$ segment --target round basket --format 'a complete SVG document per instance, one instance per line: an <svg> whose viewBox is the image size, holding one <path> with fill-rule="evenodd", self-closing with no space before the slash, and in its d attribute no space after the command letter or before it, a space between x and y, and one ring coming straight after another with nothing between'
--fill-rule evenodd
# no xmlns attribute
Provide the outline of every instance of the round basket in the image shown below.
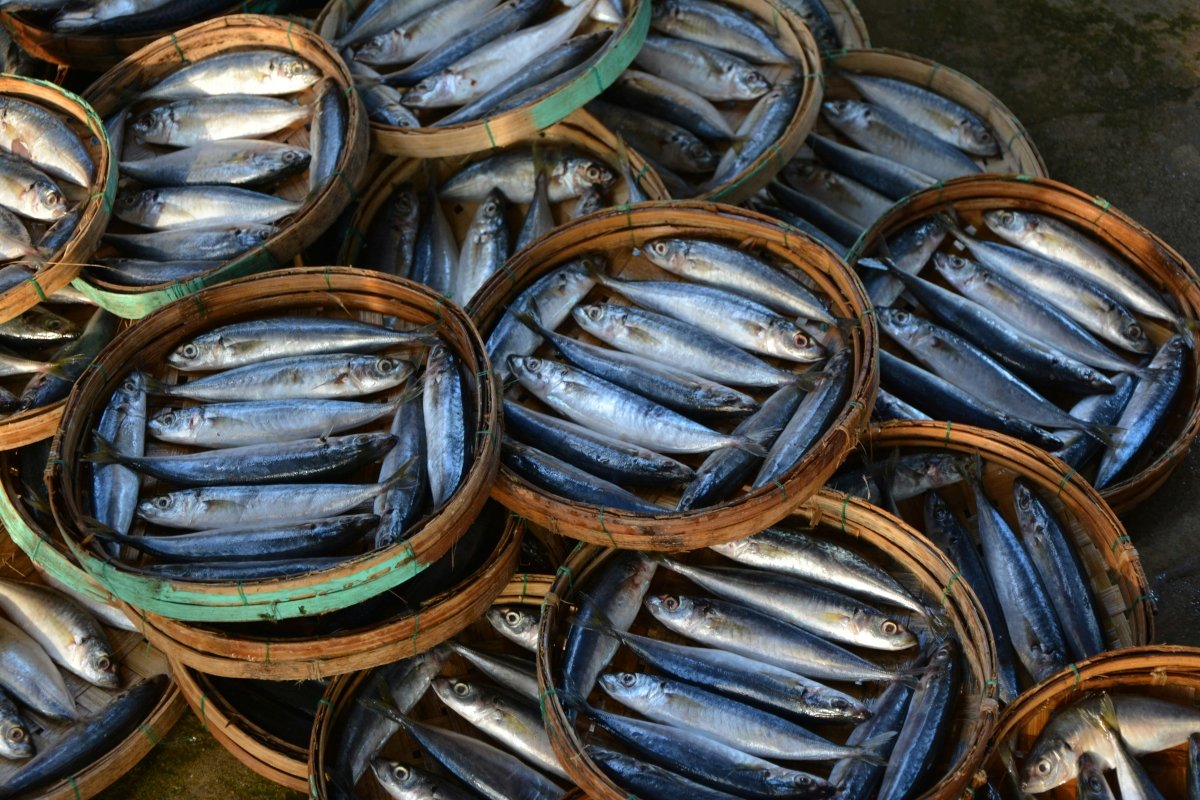
<svg viewBox="0 0 1200 800"><path fill-rule="evenodd" d="M341 787L339 792L332 792L331 783L337 760L329 749L342 740L341 726L346 714L367 686L372 673L364 671L332 678L318 709L309 750L310 772L308 778L309 797L315 800L327 800L331 797L340 796L387 800L387 795L367 769L352 791ZM502 637L483 619L481 611L472 624L458 635L457 640L486 652L529 657L528 653ZM446 707L429 691L411 711L412 718L422 722L431 723L478 738L486 738ZM425 770L438 771L439 767L407 733L401 732L393 736L381 751L384 755L418 765ZM498 605L523 605L531 608L541 603L541 596L524 595L527 587L517 575L494 601ZM460 656L453 656L440 673L448 676L479 675ZM561 800L577 800L586 796L573 786ZM553 576L534 576L548 586Z"/></svg>
<svg viewBox="0 0 1200 800"><path fill-rule="evenodd" d="M92 186L85 188L56 180L69 195L69 202L78 203L79 220L70 238L53 253L44 258L32 277L0 294L0 322L8 321L48 298L71 282L97 247L107 225L117 187L116 158L111 152L102 122L86 101L50 82L6 74L0 76L0 95L30 102L65 120L79 137L92 161L94 171Z"/></svg>
<svg viewBox="0 0 1200 800"><path fill-rule="evenodd" d="M1148 644L1154 637L1154 605L1138 553L1115 514L1091 486L1061 462L1032 445L979 428L941 422L891 422L871 427L859 444L871 463L884 463L897 447L902 455L916 452L977 454L983 459L983 486L988 496L1008 519L1013 520L1013 482L1019 478L1035 487L1068 534L1086 572L1097 607L1106 644L1111 650ZM938 490L941 496L960 517L967 517L969 489L960 484ZM915 498L899 503L903 519L918 530L923 529L923 501Z"/></svg>
<svg viewBox="0 0 1200 800"><path fill-rule="evenodd" d="M337 630L306 633L303 625L281 630L278 625L222 626L191 624L126 608L131 617L137 617L147 637L174 660L208 674L234 678L258 678L270 680L297 680L314 679L365 669L420 653L451 637L483 613L500 591L504 591L515 571L523 530L521 520L503 514L499 507L489 505L480 521L494 533L494 545L490 539L482 565L455 585L421 600L415 611L397 591L383 597L379 605L398 599L368 624L337 626ZM455 550L443 557L454 559Z"/></svg>
<svg viewBox="0 0 1200 800"><path fill-rule="evenodd" d="M609 165L617 179L610 193L614 206L628 204L629 190L621 176L617 138L583 110L577 110L564 120L536 133L517 139L511 146L467 157L439 159L434 162L434 174L441 183L474 162L504 150L530 146L566 148L600 160ZM424 201L425 184L424 161L419 159L394 159L371 173L377 176L368 186L346 228L337 263L355 266L363 264L366 256L363 251L373 220L400 185L412 182ZM670 199L657 174L635 153L629 152L630 170L642 191L652 200ZM443 201L442 208L458 242L462 241L479 205L473 201ZM569 200L552 205L556 221L561 223L569 220L575 201ZM509 216L510 220L523 219L525 206L522 210ZM462 304L471 298L451 298Z"/></svg>
<svg viewBox="0 0 1200 800"><path fill-rule="evenodd" d="M911 591L917 591L931 609L941 605L948 627L958 638L964 670L955 727L949 733L935 772L940 776L934 786L921 794L920 798L954 798L968 784L984 754L999 709L994 694L995 659L989 627L974 593L957 579L955 569L931 543L900 520L860 500L824 490L802 506L781 525L837 542L894 574ZM622 800L630 793L613 782L584 751L583 724L573 725L556 691L568 621L589 581L616 551L590 546L579 549L561 570L545 600L539 629L538 676L546 698L544 714L553 746L573 779L592 797L601 800ZM660 566L646 594L690 587L690 583ZM643 611L630 629L632 633L680 642ZM627 650L619 650L611 665L612 670L637 671L641 662ZM697 551L681 558L688 564L730 564L712 553ZM606 698L595 705L615 713L628 713ZM822 766L809 763L800 768L820 775L825 771ZM857 695L863 689L839 682L837 688ZM872 659L885 654L872 651Z"/></svg>
<svg viewBox="0 0 1200 800"><path fill-rule="evenodd" d="M1181 255L1148 230L1111 206L1108 201L1054 181L1022 177L985 176L955 180L905 198L868 231L848 259L854 264L860 256L874 254L882 240L915 221L953 210L963 223L977 223L983 210L1012 209L1047 215L1068 224L1102 243L1133 266L1146 281L1170 299L1184 320L1200 319L1200 280ZM1178 392L1160 427L1123 473L1128 476L1104 488L1100 494L1117 513L1126 512L1151 495L1178 466L1200 429L1200 351L1196 331L1189 328L1188 335L1193 342ZM1160 322L1135 314L1156 348L1176 332ZM1083 477L1090 480L1096 476L1095 459L1080 468ZM941 249L953 252L948 237Z"/></svg>
<svg viewBox="0 0 1200 800"><path fill-rule="evenodd" d="M1053 676L1006 709L995 730L992 743L974 783L976 790L989 780L997 787L1008 780L1002 750L1018 755L1017 765L1019 770L1021 756L1030 751L1042 730L1057 710L1089 694L1104 691L1136 694L1176 702L1194 709L1200 698L1200 650L1186 647L1155 646L1131 648L1104 654L1080 663ZM1139 758L1154 784L1165 797L1180 798L1186 796L1185 779L1188 747L1184 745ZM1073 782L1037 796L1058 800L1074 800L1076 787ZM968 790L962 794L963 800L979 795Z"/></svg>
<svg viewBox="0 0 1200 800"><path fill-rule="evenodd" d="M172 660L171 669L183 697L211 735L236 759L255 773L289 789L301 792L307 790L308 760L307 742L311 729L289 731L286 739L277 732L285 724L281 721L272 732L260 724L270 709L249 707L251 696L242 697L240 701L225 691L229 684ZM295 711L315 714L317 703L314 699L311 708Z"/></svg>
<svg viewBox="0 0 1200 800"><path fill-rule="evenodd" d="M78 800L95 796L131 769L162 740L184 711L185 705L174 680L170 680L163 695L134 731L107 753L71 776L45 788L36 796L50 800ZM140 635L106 626L105 631L119 665L122 689L109 690L96 687L71 674L63 672L63 678L81 713L85 715L100 710L134 681L168 673L168 664L163 654L149 646ZM41 583L41 578L33 564L9 537L0 533L0 577ZM35 730L35 740L40 750L49 735L65 734L72 728L72 723L48 721L39 716L37 722L45 732L39 735ZM0 764L0 781L6 781L21 768L23 762L3 760Z"/></svg>
<svg viewBox="0 0 1200 800"><path fill-rule="evenodd" d="M488 434L498 427L499 397L480 338L464 313L416 284L347 268L301 268L282 271L208 289L185 302L175 303L122 333L105 349L68 399L63 426L56 439L48 475L53 513L65 539L84 569L121 599L150 613L178 619L215 622L256 621L318 614L358 603L412 578L449 550L482 509L495 474L499 453L499 438ZM86 465L80 458L91 446L90 433L114 389L134 368L161 375L167 353L200 332L231 322L296 312L342 318L349 314L378 321L386 314L417 328L436 323L438 335L464 364L467 376L477 376L464 384L469 417L477 434L473 462L454 493L437 512L415 525L405 541L349 559L334 568L281 580L203 583L154 579L102 558L78 542L88 517Z"/></svg>
<svg viewBox="0 0 1200 800"><path fill-rule="evenodd" d="M366 163L368 139L365 113L345 64L326 42L295 23L284 19L243 14L223 17L196 25L152 42L114 67L88 88L85 95L103 118L114 114L139 94L182 66L218 55L247 49L272 49L295 54L309 61L345 95L347 102L347 129L334 174L312 197L308 197L308 171L292 177L279 190L285 197L306 202L275 235L253 249L211 271L185 281L142 287L122 286L92 275L77 279L74 286L98 304L123 317L139 318L170 302L218 283L289 264L293 257L318 238L352 199ZM307 147L307 130L303 128L286 134L286 142Z"/></svg>
<svg viewBox="0 0 1200 800"><path fill-rule="evenodd" d="M423 158L437 158L483 152L515 143L567 117L609 86L634 59L648 32L651 14L650 0L630 0L625 20L614 28L612 34L571 81L541 99L485 119L437 127L401 128L370 121L371 151L390 155ZM330 0L313 24L316 33L332 42L343 32L349 19L368 6L368 0Z"/></svg>
<svg viewBox="0 0 1200 800"><path fill-rule="evenodd" d="M502 465L492 496L518 514L560 535L620 548L680 551L720 543L754 533L778 520L815 493L851 449L865 423L878 385L875 365L876 331L873 319L863 315L867 303L860 283L829 250L805 236L798 236L758 214L724 206L694 203L644 204L629 210L603 211L568 224L509 261L503 275L494 276L477 295L470 312L482 331L491 331L514 298L542 276L570 260L596 252L610 257L610 274L626 278L648 276L647 264L629 256L630 248L660 237L702 238L739 246L750 246L812 279L818 294L828 298L832 315L859 321L847 335L846 346L854 349L848 402L812 449L774 485L749 492L723 504L687 511L650 515L573 501L538 488ZM608 297L606 292L595 289L588 297ZM657 279L673 277L652 267Z"/></svg>
<svg viewBox="0 0 1200 800"><path fill-rule="evenodd" d="M856 5L850 0L821 0L833 21L835 29L841 41L840 50L859 50L871 47L869 34L866 22Z"/></svg>

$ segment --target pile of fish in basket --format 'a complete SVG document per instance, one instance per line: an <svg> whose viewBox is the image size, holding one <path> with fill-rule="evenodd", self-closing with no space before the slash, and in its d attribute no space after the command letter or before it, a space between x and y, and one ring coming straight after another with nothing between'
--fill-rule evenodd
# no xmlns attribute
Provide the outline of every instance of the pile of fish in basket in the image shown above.
<svg viewBox="0 0 1200 800"><path fill-rule="evenodd" d="M969 77L915 55L870 48L865 20L847 0L336 0L320 10L275 3L266 17L209 4L0 2L0 15L30 71L56 68L59 85L6 74L0 84L0 546L0 797L92 797L139 761L189 703L224 746L260 775L318 798L880 798L1200 798L1200 653L1154 646L1146 576L1118 518L1164 482L1200 429L1199 279L1173 250L1127 216L1055 181L1017 119Z"/></svg>

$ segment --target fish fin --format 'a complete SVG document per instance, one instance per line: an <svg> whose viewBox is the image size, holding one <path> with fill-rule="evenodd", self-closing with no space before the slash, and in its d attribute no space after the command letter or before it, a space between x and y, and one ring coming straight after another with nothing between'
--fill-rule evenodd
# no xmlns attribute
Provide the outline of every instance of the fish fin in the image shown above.
<svg viewBox="0 0 1200 800"><path fill-rule="evenodd" d="M165 383L159 379L147 374L143 377L147 394L157 394L170 396L172 393L173 386Z"/></svg>
<svg viewBox="0 0 1200 800"><path fill-rule="evenodd" d="M376 697L363 697L358 700L360 705L376 713L401 725L407 729L411 721L403 714L390 702Z"/></svg>
<svg viewBox="0 0 1200 800"><path fill-rule="evenodd" d="M1169 375L1171 371L1165 368L1137 367L1131 367L1128 372L1143 381L1156 382L1170 376Z"/></svg>
<svg viewBox="0 0 1200 800"><path fill-rule="evenodd" d="M83 354L76 354L54 361L46 363L44 368L38 371L56 378L63 380L73 381L74 379L70 374L64 371L66 367L72 366L90 358L90 356Z"/></svg>
<svg viewBox="0 0 1200 800"><path fill-rule="evenodd" d="M935 216L943 223L951 234L964 243L971 238L959 225L952 212L948 211L942 211Z"/></svg>
<svg viewBox="0 0 1200 800"><path fill-rule="evenodd" d="M859 258L855 263L855 266L861 267L875 271L886 272L895 269L894 265L890 261L890 259L869 257Z"/></svg>
<svg viewBox="0 0 1200 800"><path fill-rule="evenodd" d="M411 468L416 461L417 457L410 458L398 466L393 474L381 485L384 487L381 493L386 492L402 484L407 480L411 480L409 473Z"/></svg>
<svg viewBox="0 0 1200 800"><path fill-rule="evenodd" d="M438 334L440 325L437 321L428 324L404 333L411 335L414 343L429 346L436 344L441 340Z"/></svg>
<svg viewBox="0 0 1200 800"><path fill-rule="evenodd" d="M620 282L606 274L602 266L595 263L592 259L585 256L580 260L586 269L589 276L596 282L602 285L612 288L618 288Z"/></svg>
<svg viewBox="0 0 1200 800"><path fill-rule="evenodd" d="M384 405L390 409L396 409L414 400L422 394L424 390L424 381L411 381L398 396Z"/></svg>
<svg viewBox="0 0 1200 800"><path fill-rule="evenodd" d="M864 740L859 746L861 751L855 758L866 763L878 766L886 766L888 759L884 752L898 735L898 731L886 731L880 734Z"/></svg>
<svg viewBox="0 0 1200 800"><path fill-rule="evenodd" d="M1099 697L1100 706L1098 712L1098 720L1101 726L1105 729L1119 735L1119 724L1116 709L1111 697L1107 692L1102 692Z"/></svg>
<svg viewBox="0 0 1200 800"><path fill-rule="evenodd" d="M765 459L770 446L781 433L783 426L774 426L743 437L750 447L737 446L738 448Z"/></svg>
<svg viewBox="0 0 1200 800"><path fill-rule="evenodd" d="M85 454L81 456L81 460L100 464L119 463L122 457L113 444L96 431L93 436L96 447L95 452Z"/></svg>
<svg viewBox="0 0 1200 800"><path fill-rule="evenodd" d="M735 442L732 446L736 448L744 451L759 458L765 458L768 453L768 449L758 442L748 437L739 437L739 441Z"/></svg>
<svg viewBox="0 0 1200 800"><path fill-rule="evenodd" d="M1109 448L1115 448L1118 444L1117 439L1124 433L1125 429L1118 426L1095 424L1089 424L1085 432L1105 446Z"/></svg>
<svg viewBox="0 0 1200 800"><path fill-rule="evenodd" d="M540 334L544 337L548 338L549 331L543 326L533 310L513 310L513 316L520 322L528 328L533 331Z"/></svg>

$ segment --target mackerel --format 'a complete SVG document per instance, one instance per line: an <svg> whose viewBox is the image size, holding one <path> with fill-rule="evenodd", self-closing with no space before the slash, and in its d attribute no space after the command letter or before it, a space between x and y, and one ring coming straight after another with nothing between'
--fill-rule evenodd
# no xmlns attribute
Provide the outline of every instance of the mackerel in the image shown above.
<svg viewBox="0 0 1200 800"><path fill-rule="evenodd" d="M597 763L601 769L616 781L618 785L647 800L674 800L681 797L686 797L692 800L738 800L734 796L696 782L656 765L592 744L586 744L585 749L587 756Z"/></svg>
<svg viewBox="0 0 1200 800"><path fill-rule="evenodd" d="M656 31L732 53L760 64L790 64L790 59L767 33L750 19L737 13L731 8L706 0L665 0L654 5L651 10L651 28Z"/></svg>
<svg viewBox="0 0 1200 800"><path fill-rule="evenodd" d="M605 508L613 508L640 513L658 514L667 510L644 500L622 487L544 452L506 437L503 442L502 459L504 464L525 479L553 493L578 502L588 503Z"/></svg>
<svg viewBox="0 0 1200 800"><path fill-rule="evenodd" d="M425 428L422 402L415 397L406 396L401 398L393 416L389 431L396 439L396 445L383 457L378 474L381 482L396 472L402 464L408 464L407 480L389 489L375 498L373 510L381 519L374 537L374 547L379 548L389 546L401 540L421 517L424 509L428 483L426 464Z"/></svg>
<svg viewBox="0 0 1200 800"><path fill-rule="evenodd" d="M0 152L0 205L22 216L43 221L53 221L65 216L68 210L65 196L61 188L48 176L25 159Z"/></svg>
<svg viewBox="0 0 1200 800"><path fill-rule="evenodd" d="M649 35L634 60L638 66L659 77L673 82L712 101L739 100L752 100L766 93L771 85L762 74L747 62L733 54L705 45L665 36Z"/></svg>
<svg viewBox="0 0 1200 800"><path fill-rule="evenodd" d="M38 373L24 388L20 397L21 409L40 408L64 398L69 394L75 382L89 367L99 352L110 342L117 331L119 318L104 309L97 309L90 318L82 334L76 339L62 346L53 353L52 360L62 365L56 374Z"/></svg>
<svg viewBox="0 0 1200 800"><path fill-rule="evenodd" d="M441 777L407 764L377 756L372 756L369 765L379 784L389 796L398 800L475 800L476 795Z"/></svg>
<svg viewBox="0 0 1200 800"><path fill-rule="evenodd" d="M1069 410L1072 416L1086 421L1108 426L1116 425L1124 408L1128 403L1138 382L1131 375L1124 374L1113 377L1114 391L1109 394L1098 394L1085 397ZM1071 431L1061 431L1056 434L1062 442L1062 446L1051 452L1076 470L1102 449L1103 445L1081 432Z"/></svg>
<svg viewBox="0 0 1200 800"><path fill-rule="evenodd" d="M485 613L485 617L495 630L510 641L530 652L535 652L537 648L537 639L539 620L539 616L525 608L517 606L498 606L490 609Z"/></svg>
<svg viewBox="0 0 1200 800"><path fill-rule="evenodd" d="M297 212L304 204L285 200L275 196L232 186L185 186L153 188L119 196L114 206L114 216L136 225L157 230L163 230L244 222L269 224Z"/></svg>
<svg viewBox="0 0 1200 800"><path fill-rule="evenodd" d="M64 682L61 674L41 645L6 619L0 618L0 686L24 705L43 715L56 719L74 720L78 718L75 703Z"/></svg>
<svg viewBox="0 0 1200 800"><path fill-rule="evenodd" d="M382 82L384 77L369 67L349 58L347 64L354 78L355 88L359 92L369 119L392 127L407 128L421 128L420 120L402 104L402 94L395 88Z"/></svg>
<svg viewBox="0 0 1200 800"><path fill-rule="evenodd" d="M358 263L401 278L408 277L413 264L418 233L420 205L415 188L411 182L406 182L394 189L385 204L377 211L367 231L366 238Z"/></svg>
<svg viewBox="0 0 1200 800"><path fill-rule="evenodd" d="M735 131L717 108L705 98L687 88L645 72L630 69L625 71L609 90L611 97L624 105L643 110L649 114L690 131L694 135L707 140L727 140L735 137Z"/></svg>
<svg viewBox="0 0 1200 800"><path fill-rule="evenodd" d="M593 100L587 106L588 111L596 116L606 127L625 138L641 152L674 171L689 174L708 173L715 168L717 161L709 147L698 137L686 128L635 109L615 105L599 100Z"/></svg>
<svg viewBox="0 0 1200 800"><path fill-rule="evenodd" d="M438 189L430 171L426 176L427 186L422 206L413 262L409 278L426 285L440 295L449 295L454 289L454 278L458 269L458 250L453 231L441 205Z"/></svg>
<svg viewBox="0 0 1200 800"><path fill-rule="evenodd" d="M371 38L358 48L354 55L354 59L370 65L398 64L411 62L434 50L452 38L456 34L498 5L500 0L450 0L425 10L405 20L398 25Z"/></svg>
<svg viewBox="0 0 1200 800"><path fill-rule="evenodd" d="M500 189L511 203L530 204L534 198L538 168L531 149L506 152L477 161L465 167L446 181L437 192L442 199L463 201L482 200L495 188ZM614 182L614 176L607 166L593 157L563 149L548 149L541 154L548 180L547 187L549 203L557 203L576 198L591 186L609 187Z"/></svg>
<svg viewBox="0 0 1200 800"><path fill-rule="evenodd" d="M486 347L489 359L499 377L505 381L509 376L508 357L512 355L525 356L532 354L542 340L541 336L518 319L519 312L528 313L547 329L554 330L568 317L575 306L595 286L591 268L582 261L572 261L545 274L519 295L505 312L487 338Z"/></svg>
<svg viewBox="0 0 1200 800"><path fill-rule="evenodd" d="M208 57L180 68L141 94L141 99L181 99L214 95L243 94L266 95L284 95L300 91L316 83L320 77L319 70L301 57L274 50L245 50Z"/></svg>
<svg viewBox="0 0 1200 800"><path fill-rule="evenodd" d="M536 171L534 192L520 229L511 249L512 254L522 250L551 231L555 226L554 214L550 204L548 184L549 178L544 167ZM595 187L591 187L582 194L579 201L581 205L588 196L598 197ZM501 259L501 264L509 253L505 252ZM535 161L540 160L540 152Z"/></svg>
<svg viewBox="0 0 1200 800"><path fill-rule="evenodd" d="M874 416L882 421L902 420L909 421L926 421L932 418L918 409L887 391L881 388L878 393L873 411ZM1084 418L1072 408L1071 414L1080 418ZM1079 435L1090 442L1090 437Z"/></svg>
<svg viewBox="0 0 1200 800"><path fill-rule="evenodd" d="M494 188L478 207L465 234L458 260L452 296L464 303L468 302L485 282L501 268L509 253L509 239L506 218L507 205L502 192ZM538 175L543 184L545 179Z"/></svg>
<svg viewBox="0 0 1200 800"><path fill-rule="evenodd" d="M403 382L413 371L412 363L385 356L365 356L337 353L277 358L231 369L179 384L164 384L148 379L148 390L153 394L207 401L313 399L338 399L364 395L392 388Z"/></svg>
<svg viewBox="0 0 1200 800"><path fill-rule="evenodd" d="M379 518L372 514L334 516L328 519L302 522L293 521L264 524L241 525L166 536L112 536L116 541L164 560L207 563L223 561L282 560L324 555L342 549L359 541L377 525ZM97 538L105 539L108 534L98 533Z"/></svg>
<svg viewBox="0 0 1200 800"><path fill-rule="evenodd" d="M349 127L346 93L330 78L325 78L314 88L315 94L313 119L309 129L309 145L310 157L308 173L308 184L310 196L319 191L336 175Z"/></svg>
<svg viewBox="0 0 1200 800"><path fill-rule="evenodd" d="M279 98L257 95L220 95L176 101L149 109L136 116L127 126L135 138L146 143L181 147L198 145L206 142L227 139L252 139L272 134L300 123L311 115L312 108Z"/></svg>
<svg viewBox="0 0 1200 800"><path fill-rule="evenodd" d="M807 140L815 155L823 162L844 175L848 176L888 197L894 201L933 185L936 179L905 165L879 155L845 145L811 132Z"/></svg>
<svg viewBox="0 0 1200 800"><path fill-rule="evenodd" d="M144 454L146 430L146 394L144 376L136 371L129 374L113 392L96 426L95 436L111 443L115 451L126 457L139 457ZM116 463L92 465L92 489L93 515L102 525L120 534L128 533L136 508L140 484L140 477L129 467Z"/></svg>
<svg viewBox="0 0 1200 800"><path fill-rule="evenodd" d="M308 150L267 140L230 138L217 141L202 142L196 145L134 161L122 161L119 166L121 174L153 186L176 186L194 184L225 184L237 186L248 186L269 183L304 170L313 158Z"/></svg>
<svg viewBox="0 0 1200 800"><path fill-rule="evenodd" d="M337 434L372 422L395 412L399 403L372 403L337 400L319 400L298 399L233 402L159 409L147 422L146 431L161 441L206 448L226 448L269 443Z"/></svg>
<svg viewBox="0 0 1200 800"><path fill-rule="evenodd" d="M1078 773L1076 779L1076 800L1116 800L1100 767L1094 755L1090 753L1083 753L1078 760Z"/></svg>
<svg viewBox="0 0 1200 800"><path fill-rule="evenodd" d="M340 50L348 45L355 45L395 28L416 16L438 5L439 0L373 0L333 42L334 46Z"/></svg>
<svg viewBox="0 0 1200 800"><path fill-rule="evenodd" d="M536 666L533 661L519 656L509 656L479 651L457 642L452 641L448 645L453 651L466 660L498 684L515 692L530 701L539 702L541 698L536 676Z"/></svg>
<svg viewBox="0 0 1200 800"><path fill-rule="evenodd" d="M847 745L856 745L888 732L898 733L902 729L914 690L900 681L887 687L872 703L870 719L856 726L846 741ZM859 759L844 759L834 765L829 777L830 782L841 787L840 800L869 800L874 797L883 777L884 767ZM884 745L879 754L886 759L895 751L895 740Z"/></svg>
<svg viewBox="0 0 1200 800"><path fill-rule="evenodd" d="M105 258L90 266L88 270L92 277L104 282L127 286L143 287L171 283L183 282L216 269L225 263L221 260L192 260L158 261L146 259L118 258Z"/></svg>
<svg viewBox="0 0 1200 800"><path fill-rule="evenodd" d="M462 482L472 457L472 433L469 429L467 400L460 373L460 361L451 350L443 345L436 345L429 351L423 381L424 390L422 394L427 466L433 505L439 507L452 496Z"/></svg>
<svg viewBox="0 0 1200 800"><path fill-rule="evenodd" d="M817 199L778 180L773 180L768 186L767 190L771 198L793 213L810 222L848 248L856 243L865 231L863 226Z"/></svg>
<svg viewBox="0 0 1200 800"><path fill-rule="evenodd" d="M59 117L45 108L13 96L0 97L0 149L29 160L35 166L49 175L86 188L91 186L94 165L79 136Z"/></svg>
<svg viewBox="0 0 1200 800"><path fill-rule="evenodd" d="M119 250L137 257L162 261L175 261L191 258L213 261L225 261L230 260L254 248L261 247L281 230L271 225L253 223L241 224L219 224L210 226L182 228L143 234L105 234L105 240L114 244Z"/></svg>
<svg viewBox="0 0 1200 800"><path fill-rule="evenodd" d="M34 755L34 743L29 731L27 724L21 716L16 704L8 694L0 689L0 756L13 760L29 758Z"/></svg>
<svg viewBox="0 0 1200 800"><path fill-rule="evenodd" d="M836 130L857 145L874 154L892 159L935 179L944 180L982 172L980 166L965 154L886 108L854 100L833 100L822 103L822 115Z"/></svg>
<svg viewBox="0 0 1200 800"><path fill-rule="evenodd" d="M734 179L748 169L777 143L793 120L804 86L802 80L790 79L778 84L756 101L735 132L736 144L724 153L706 186L712 188Z"/></svg>
<svg viewBox="0 0 1200 800"><path fill-rule="evenodd" d="M825 204L865 229L873 224L892 206L893 201L850 177L811 161L793 160L783 169L782 178L792 187Z"/></svg>

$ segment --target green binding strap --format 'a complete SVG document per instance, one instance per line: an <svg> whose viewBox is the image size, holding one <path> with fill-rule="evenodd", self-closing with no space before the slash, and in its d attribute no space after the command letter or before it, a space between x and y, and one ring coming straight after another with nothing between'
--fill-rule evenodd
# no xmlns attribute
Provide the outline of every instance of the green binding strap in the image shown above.
<svg viewBox="0 0 1200 800"><path fill-rule="evenodd" d="M530 107L527 112L530 122L536 129L541 130L563 119L597 96L615 81L633 61L647 36L650 26L650 0L638 0L633 16L627 20L625 32L619 33L608 48L608 52L600 56L593 65L557 91Z"/></svg>

